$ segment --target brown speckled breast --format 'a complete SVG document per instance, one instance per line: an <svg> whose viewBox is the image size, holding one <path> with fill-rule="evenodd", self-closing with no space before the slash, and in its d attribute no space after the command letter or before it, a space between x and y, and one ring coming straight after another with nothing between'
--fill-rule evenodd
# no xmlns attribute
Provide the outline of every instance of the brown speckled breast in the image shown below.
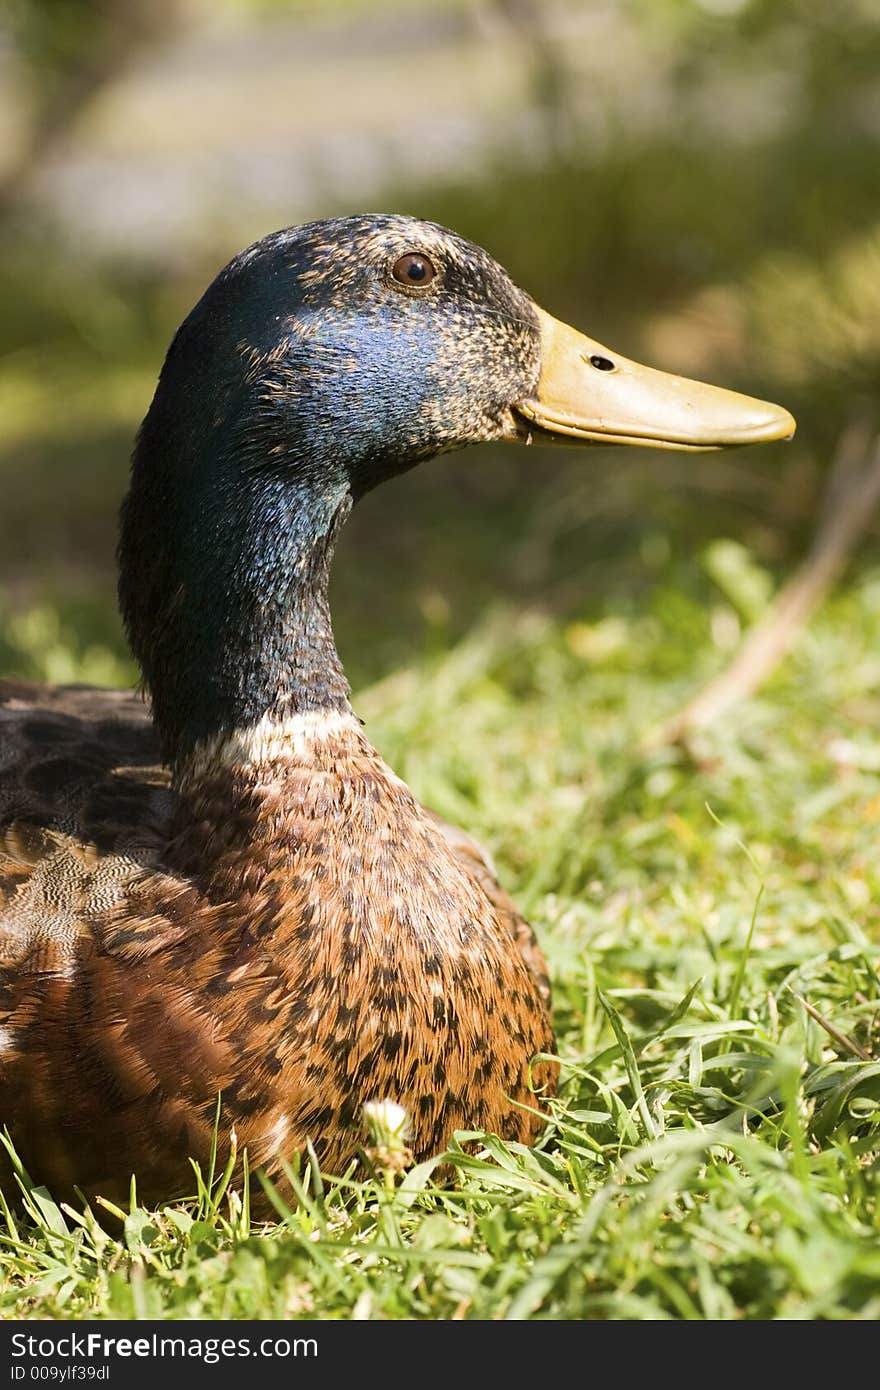
<svg viewBox="0 0 880 1390"><path fill-rule="evenodd" d="M175 792L158 761L147 712L136 696L111 691L47 690L0 682L0 1111L32 1176L64 1196L74 1188L124 1199L134 1169L143 1199L157 1201L192 1187L188 1156L207 1161L218 1091L222 1093L221 1141L234 1125L239 1145L271 1172L310 1137L326 1170L342 1171L361 1145L360 1106L375 1098L401 1102L412 1115L414 1155L420 1159L442 1150L455 1128L481 1127L529 1143L541 1127L533 1085L553 1091L556 1065L530 1059L553 1048L546 975L541 952L474 842L422 809L369 744L356 721L337 716L324 728L318 716L288 739L229 741L193 765Z"/></svg>

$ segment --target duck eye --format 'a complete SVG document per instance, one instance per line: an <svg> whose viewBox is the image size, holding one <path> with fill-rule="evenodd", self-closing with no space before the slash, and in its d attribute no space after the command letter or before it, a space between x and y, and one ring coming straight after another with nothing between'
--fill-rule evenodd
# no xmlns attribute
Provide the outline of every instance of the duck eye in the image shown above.
<svg viewBox="0 0 880 1390"><path fill-rule="evenodd" d="M399 283L409 288L424 288L436 278L437 271L431 260L426 256L420 253L407 253L399 258L392 267L392 277Z"/></svg>
<svg viewBox="0 0 880 1390"><path fill-rule="evenodd" d="M589 361L594 368L601 371L610 371L614 370L614 363L609 358L595 354L590 357Z"/></svg>

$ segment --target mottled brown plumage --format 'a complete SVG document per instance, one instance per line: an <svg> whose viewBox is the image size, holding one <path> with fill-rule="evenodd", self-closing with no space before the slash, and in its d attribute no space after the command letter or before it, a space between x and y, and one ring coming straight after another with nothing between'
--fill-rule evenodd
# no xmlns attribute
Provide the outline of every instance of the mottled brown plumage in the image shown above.
<svg viewBox="0 0 880 1390"><path fill-rule="evenodd" d="M533 1137L541 1121L516 1103L536 1108L527 1073L530 1057L553 1046L547 1014L548 987L541 952L473 842L420 808L349 717L314 721L284 754L242 763L227 745L172 794L144 704L132 694L0 684L0 759L5 827L0 834L0 1103L28 1169L57 1189L123 1197L133 1167L145 1197L153 1201L188 1188L188 1155L206 1160L219 1091L223 1098L222 1139L233 1125L252 1162L272 1170L310 1137L329 1172L344 1169L363 1141L359 1109L367 1099L394 1098L413 1116L413 1150L420 1158L441 1150L455 1127L482 1126L519 1140ZM551 1084L554 1066L538 1063L533 1084Z"/></svg>
<svg viewBox="0 0 880 1390"><path fill-rule="evenodd" d="M445 450L495 439L642 442L687 449L781 437L795 424L780 408L640 368L549 318L485 252L438 226L402 217L339 218L271 235L239 255L222 271L176 334L136 445L121 525L119 594L126 629L151 697L151 711L127 693L0 685L0 1113L29 1171L58 1191L124 1197L132 1170L152 1202L190 1187L189 1157L206 1164L219 1092L221 1152L231 1136L271 1173L310 1140L326 1169L339 1173L359 1152L363 1103L392 1100L410 1112L415 1157L441 1152L455 1129L479 1127L530 1143L556 1080L546 972L540 950L476 844L420 807L368 742L354 713L331 629L326 585L339 527L368 489Z"/></svg>
<svg viewBox="0 0 880 1390"><path fill-rule="evenodd" d="M547 976L537 944L474 843L421 808L368 742L353 712L330 626L326 588L335 537L354 500L372 485L447 447L517 431L508 403L535 384L538 354L532 305L485 253L440 228L403 218L352 218L279 233L245 252L224 270L176 335L136 447L120 542L120 599L154 709L127 693L0 684L0 1113L29 1172L57 1192L124 1197L133 1171L143 1198L155 1202L191 1187L190 1157L206 1164L221 1095L220 1152L234 1131L251 1164L273 1172L310 1140L326 1170L343 1171L363 1144L363 1103L394 1100L410 1113L415 1156L441 1152L455 1128L480 1126L526 1142L538 1132L541 1089L553 1089L555 1064L531 1059L552 1047ZM394 279L396 261L420 247L429 256L433 288Z"/></svg>

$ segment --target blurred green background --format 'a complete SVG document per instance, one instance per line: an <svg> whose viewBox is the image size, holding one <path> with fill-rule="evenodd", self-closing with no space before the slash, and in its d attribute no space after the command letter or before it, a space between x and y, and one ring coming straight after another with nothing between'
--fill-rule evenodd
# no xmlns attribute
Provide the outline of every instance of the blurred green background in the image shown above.
<svg viewBox="0 0 880 1390"><path fill-rule="evenodd" d="M573 653L592 660L598 621L736 590L730 620L747 617L749 584L788 572L810 536L836 441L853 415L872 414L880 378L880 7L872 0L445 0L91 0L8 0L0 17L0 574L0 674L120 683L133 678L115 608L115 526L132 444L173 329L222 264L241 246L276 227L350 210L400 210L435 219L486 246L547 309L628 355L781 401L800 419L795 443L724 455L482 450L433 462L364 500L343 538L333 589L338 642L356 688L447 648L501 606L554 613ZM719 627L720 647L731 643L730 623Z"/></svg>

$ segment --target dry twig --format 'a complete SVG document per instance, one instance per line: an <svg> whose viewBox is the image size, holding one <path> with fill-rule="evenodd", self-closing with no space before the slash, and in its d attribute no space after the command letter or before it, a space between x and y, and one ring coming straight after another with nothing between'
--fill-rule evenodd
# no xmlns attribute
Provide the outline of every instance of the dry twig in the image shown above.
<svg viewBox="0 0 880 1390"><path fill-rule="evenodd" d="M753 694L768 679L828 593L880 502L880 438L872 438L864 421L852 424L842 436L828 486L822 518L810 550L790 580L786 583L760 620L750 629L729 666L644 741L648 751L671 743L686 742L690 735L712 723L733 704Z"/></svg>
<svg viewBox="0 0 880 1390"><path fill-rule="evenodd" d="M792 990L793 996L806 1013L836 1042L846 1051L860 1060L865 1061L872 1061L871 1055L857 1043L839 1030L834 1025L800 994Z"/></svg>

